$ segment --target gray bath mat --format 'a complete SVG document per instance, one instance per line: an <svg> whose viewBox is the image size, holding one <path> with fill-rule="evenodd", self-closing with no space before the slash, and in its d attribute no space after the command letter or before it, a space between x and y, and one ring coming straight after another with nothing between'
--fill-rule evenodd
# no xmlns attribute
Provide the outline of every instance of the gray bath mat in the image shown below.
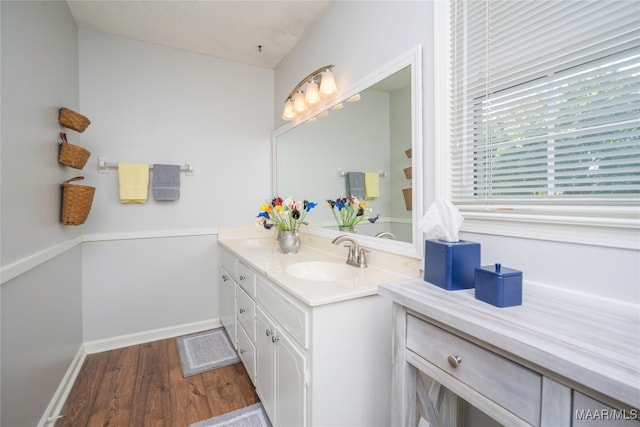
<svg viewBox="0 0 640 427"><path fill-rule="evenodd" d="M257 403L247 407L227 413L202 421L192 424L188 427L271 427L271 424L267 416L261 403Z"/></svg>
<svg viewBox="0 0 640 427"><path fill-rule="evenodd" d="M240 359L225 331L223 327L205 332L177 338L177 343L184 377L195 375L210 370L218 368L239 362Z"/></svg>

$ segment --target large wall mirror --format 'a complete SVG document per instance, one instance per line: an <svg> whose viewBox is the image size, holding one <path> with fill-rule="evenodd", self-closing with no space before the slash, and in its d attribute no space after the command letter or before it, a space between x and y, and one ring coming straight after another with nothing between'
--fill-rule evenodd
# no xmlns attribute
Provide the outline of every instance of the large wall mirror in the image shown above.
<svg viewBox="0 0 640 427"><path fill-rule="evenodd" d="M307 217L309 224L304 230L310 233L330 237L352 232L362 245L420 258L423 250L421 234L415 226L423 211L422 192L422 137L421 48L417 47L346 90L341 90L342 96L300 121L283 126L273 134L273 185L275 194L314 201L319 204ZM327 202L347 195L347 181L367 173L366 187L377 197L360 199L368 206L366 219L349 231L340 230Z"/></svg>

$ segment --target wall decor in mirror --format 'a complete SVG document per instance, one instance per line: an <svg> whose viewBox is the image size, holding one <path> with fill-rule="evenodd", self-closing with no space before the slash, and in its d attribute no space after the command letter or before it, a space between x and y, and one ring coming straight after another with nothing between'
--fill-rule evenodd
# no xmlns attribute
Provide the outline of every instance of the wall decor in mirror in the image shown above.
<svg viewBox="0 0 640 427"><path fill-rule="evenodd" d="M422 198L422 137L421 48L417 47L364 78L323 109L284 126L273 134L273 185L275 193L285 198L288 194L305 194L319 205L308 218L309 224L305 231L331 237L345 233L356 233L362 245L420 258L423 251L421 234L415 226L423 211ZM345 221L345 210L361 208L362 215L354 221Z"/></svg>

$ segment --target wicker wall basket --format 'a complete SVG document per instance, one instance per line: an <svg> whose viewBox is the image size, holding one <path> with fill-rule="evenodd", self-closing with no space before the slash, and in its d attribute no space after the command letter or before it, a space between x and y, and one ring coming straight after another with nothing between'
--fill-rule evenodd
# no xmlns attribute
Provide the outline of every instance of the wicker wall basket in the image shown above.
<svg viewBox="0 0 640 427"><path fill-rule="evenodd" d="M59 123L63 126L81 133L89 126L90 122L88 118L74 111L64 107L59 108Z"/></svg>
<svg viewBox="0 0 640 427"><path fill-rule="evenodd" d="M85 165L91 154L88 150L73 144L68 143L67 138L65 133L60 133L60 137L62 141L59 152L58 161L61 164L77 169L82 169Z"/></svg>
<svg viewBox="0 0 640 427"><path fill-rule="evenodd" d="M64 225L79 225L84 224L90 211L95 191L95 187L82 185L70 184L70 182L84 179L83 175L66 180L62 185L63 189L61 221Z"/></svg>
<svg viewBox="0 0 640 427"><path fill-rule="evenodd" d="M406 179L412 179L412 167L408 167L403 170Z"/></svg>
<svg viewBox="0 0 640 427"><path fill-rule="evenodd" d="M406 189L402 189L405 205L407 211L411 211L412 209L412 188L404 188Z"/></svg>

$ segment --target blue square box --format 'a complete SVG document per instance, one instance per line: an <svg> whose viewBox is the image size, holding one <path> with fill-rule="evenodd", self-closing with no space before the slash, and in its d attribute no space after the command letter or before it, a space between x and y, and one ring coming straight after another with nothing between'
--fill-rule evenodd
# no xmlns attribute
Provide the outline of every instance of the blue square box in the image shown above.
<svg viewBox="0 0 640 427"><path fill-rule="evenodd" d="M517 270L503 267L499 264L494 265L478 267L475 270L475 298L483 301L498 307L505 307L522 305L522 272Z"/></svg>
<svg viewBox="0 0 640 427"><path fill-rule="evenodd" d="M480 244L475 242L466 241L450 242L442 240L426 240L425 245L425 271L424 280L447 290L456 290L473 288L475 283L475 267L480 266Z"/></svg>

